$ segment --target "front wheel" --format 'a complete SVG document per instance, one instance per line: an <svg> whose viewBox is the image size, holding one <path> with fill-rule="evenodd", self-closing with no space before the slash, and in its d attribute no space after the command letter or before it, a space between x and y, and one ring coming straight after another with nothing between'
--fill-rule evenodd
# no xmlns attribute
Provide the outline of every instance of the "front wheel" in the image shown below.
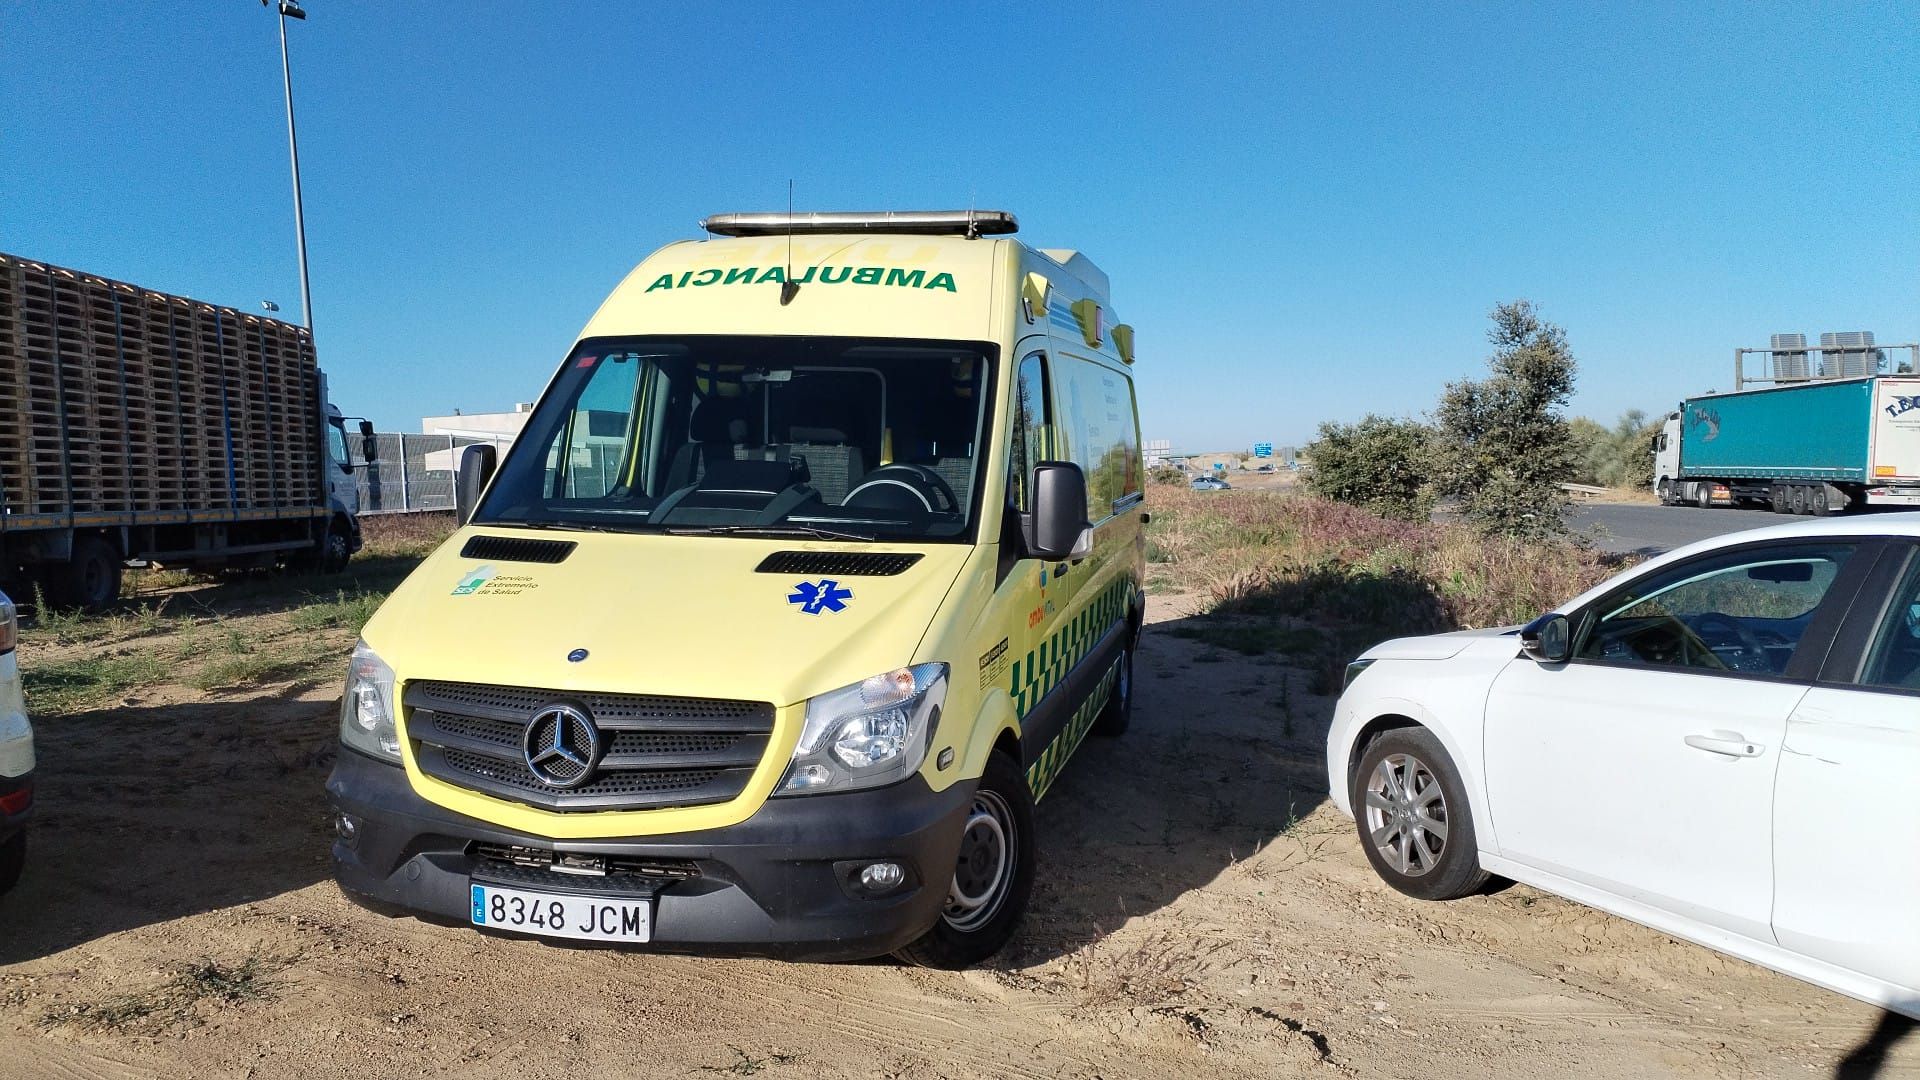
<svg viewBox="0 0 1920 1080"><path fill-rule="evenodd" d="M1350 793L1363 850L1379 876L1397 891L1424 900L1452 900L1482 889L1489 876L1479 865L1471 813L1458 772L1439 740L1425 728L1394 729L1374 740L1364 751Z"/></svg>
<svg viewBox="0 0 1920 1080"><path fill-rule="evenodd" d="M1023 771L1010 756L997 751L991 755L972 800L963 828L957 861L939 921L921 937L895 952L899 959L922 967L955 970L971 967L998 952L1013 935L1025 913L1033 882L1032 800Z"/></svg>

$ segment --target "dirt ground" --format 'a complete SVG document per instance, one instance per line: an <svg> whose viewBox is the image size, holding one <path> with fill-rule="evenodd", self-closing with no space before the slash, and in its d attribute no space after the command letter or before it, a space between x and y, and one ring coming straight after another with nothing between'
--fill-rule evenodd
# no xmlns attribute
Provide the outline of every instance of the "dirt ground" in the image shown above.
<svg viewBox="0 0 1920 1080"><path fill-rule="evenodd" d="M332 675L222 696L175 686L41 724L41 811L25 881L0 903L0 1078L489 1076L1048 1077L1490 1076L1515 1078L1872 1075L1920 1077L1920 1037L1865 1006L1519 886L1444 906L1388 892L1368 870L1349 824L1325 804L1319 749L1331 702L1306 693L1307 674L1172 635L1186 609L1178 597L1156 598L1139 668L1135 729L1117 741L1089 741L1038 813L1041 874L1024 933L984 969L937 973L881 962L836 966L684 958L554 946L375 916L345 902L327 875L328 823L320 791L332 756L338 684Z"/></svg>

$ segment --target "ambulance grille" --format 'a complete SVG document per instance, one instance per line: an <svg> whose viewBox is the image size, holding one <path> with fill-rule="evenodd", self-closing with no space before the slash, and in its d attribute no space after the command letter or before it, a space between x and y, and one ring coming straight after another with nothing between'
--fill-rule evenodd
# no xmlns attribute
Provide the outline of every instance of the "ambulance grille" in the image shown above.
<svg viewBox="0 0 1920 1080"><path fill-rule="evenodd" d="M893 576L903 573L921 559L922 555L917 553L818 552L790 550L774 552L765 558L755 569L760 573L807 576Z"/></svg>
<svg viewBox="0 0 1920 1080"><path fill-rule="evenodd" d="M768 703L645 695L592 693L419 680L408 684L403 693L407 731L420 769L431 777L491 795L557 811L649 809L726 802L738 796L765 755L773 724L773 707ZM528 768L524 747L529 724L542 709L561 702L587 713L599 730L603 754L587 782L571 789L549 785Z"/></svg>

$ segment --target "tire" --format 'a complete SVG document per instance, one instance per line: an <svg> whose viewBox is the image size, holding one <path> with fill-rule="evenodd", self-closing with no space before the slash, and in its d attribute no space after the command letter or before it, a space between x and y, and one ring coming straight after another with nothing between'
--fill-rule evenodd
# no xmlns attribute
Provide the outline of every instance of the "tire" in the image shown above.
<svg viewBox="0 0 1920 1080"><path fill-rule="evenodd" d="M120 554L111 542L99 535L82 535L74 538L69 562L53 567L48 575L48 598L58 606L97 613L107 610L119 597L123 567Z"/></svg>
<svg viewBox="0 0 1920 1080"><path fill-rule="evenodd" d="M1830 515L1831 511L1830 507L1831 502L1829 493L1825 484L1807 485L1807 511L1810 515L1818 517L1825 517Z"/></svg>
<svg viewBox="0 0 1920 1080"><path fill-rule="evenodd" d="M1785 485L1773 484L1769 490L1769 508L1776 514L1791 514L1788 496L1788 490Z"/></svg>
<svg viewBox="0 0 1920 1080"><path fill-rule="evenodd" d="M26 836L23 831L0 845L0 894L6 893L19 881L23 870L26 850Z"/></svg>
<svg viewBox="0 0 1920 1080"><path fill-rule="evenodd" d="M1100 713L1089 729L1091 734L1102 737L1117 737L1125 733L1130 725L1132 709L1133 663L1139 639L1136 631L1132 638L1123 648L1118 664L1118 673L1112 690Z"/></svg>
<svg viewBox="0 0 1920 1080"><path fill-rule="evenodd" d="M346 531L336 522L332 522L329 526L318 553L317 568L321 574L336 574L345 571L351 557L350 539Z"/></svg>
<svg viewBox="0 0 1920 1080"><path fill-rule="evenodd" d="M1034 857L1032 800L1023 771L1011 757L998 750L991 755L974 795L963 836L955 874L939 919L924 935L894 953L903 962L929 968L959 970L974 966L995 954L1011 939L1026 911L1034 879ZM978 897L969 903L961 897Z"/></svg>
<svg viewBox="0 0 1920 1080"><path fill-rule="evenodd" d="M1789 513L1794 515L1803 516L1809 512L1807 491L1804 485L1794 484L1788 486L1788 499Z"/></svg>
<svg viewBox="0 0 1920 1080"><path fill-rule="evenodd" d="M1675 502L1670 481L1662 477L1656 488L1657 497L1660 505L1665 506L1671 506Z"/></svg>
<svg viewBox="0 0 1920 1080"><path fill-rule="evenodd" d="M327 532L315 546L302 550L287 560L286 568L295 573L310 574L337 574L345 570L351 557L350 537L338 522L329 522Z"/></svg>
<svg viewBox="0 0 1920 1080"><path fill-rule="evenodd" d="M1711 509L1713 505L1713 485L1709 482L1699 482L1696 486L1694 505L1701 509Z"/></svg>
<svg viewBox="0 0 1920 1080"><path fill-rule="evenodd" d="M1471 812L1458 771L1438 739L1424 727L1393 729L1371 742L1363 751L1350 793L1362 849L1378 874L1389 885L1407 895L1426 900L1452 900L1472 894L1483 888L1491 876L1479 866ZM1410 770L1417 779L1410 799L1394 795Z"/></svg>

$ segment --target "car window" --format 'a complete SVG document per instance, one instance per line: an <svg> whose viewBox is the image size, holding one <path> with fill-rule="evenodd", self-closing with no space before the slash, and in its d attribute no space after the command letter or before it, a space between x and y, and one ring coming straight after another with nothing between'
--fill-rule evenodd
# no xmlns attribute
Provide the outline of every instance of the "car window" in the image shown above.
<svg viewBox="0 0 1920 1080"><path fill-rule="evenodd" d="M1023 359L1016 375L1011 422L1008 487L1009 504L1024 514L1028 508L1028 487L1034 466L1051 455L1051 412L1047 388L1046 361L1043 354L1033 353Z"/></svg>
<svg viewBox="0 0 1920 1080"><path fill-rule="evenodd" d="M1582 612L1574 656L1580 660L1708 671L1778 675L1786 670L1814 613L1855 548L1852 544L1821 543L1748 548L1687 561L1646 576L1602 598Z"/></svg>
<svg viewBox="0 0 1920 1080"><path fill-rule="evenodd" d="M1859 682L1868 686L1920 690L1920 559L1916 559L1907 571L1901 584L1895 591L1868 654Z"/></svg>

